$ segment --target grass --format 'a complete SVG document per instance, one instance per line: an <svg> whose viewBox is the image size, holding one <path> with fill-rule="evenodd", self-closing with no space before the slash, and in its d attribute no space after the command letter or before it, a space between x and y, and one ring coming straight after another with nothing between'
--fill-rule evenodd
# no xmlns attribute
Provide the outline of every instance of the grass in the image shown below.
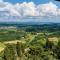
<svg viewBox="0 0 60 60"><path fill-rule="evenodd" d="M33 39L34 40L35 37L39 35L42 36L44 35L44 33L42 32L35 34L31 34L31 32L28 32L28 33L24 31L25 32L19 31L21 30L17 31L16 29L14 30L15 29L11 30L7 29L9 30L1 30L0 33L0 42L1 40L0 45L0 51L2 51L5 47L4 43L5 44L6 44L10 43L15 44L19 41L20 42L24 42L29 41L30 43ZM56 36L55 35L51 37L51 35L53 35L52 31L51 33L47 33L49 37L48 38L49 40L54 42L56 44L58 42L59 38ZM41 38L40 40L37 41L40 42L38 41L42 42ZM45 40L43 40L43 43L45 43ZM16 39L17 36L19 39ZM43 38L44 37L42 37L42 38Z"/></svg>
<svg viewBox="0 0 60 60"><path fill-rule="evenodd" d="M4 51L5 45L4 44L0 42L0 53L3 49Z"/></svg>

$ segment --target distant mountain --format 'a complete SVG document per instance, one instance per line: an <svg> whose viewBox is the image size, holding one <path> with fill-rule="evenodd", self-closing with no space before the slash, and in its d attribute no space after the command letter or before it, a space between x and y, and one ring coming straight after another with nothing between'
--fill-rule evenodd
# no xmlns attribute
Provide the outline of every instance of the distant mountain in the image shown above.
<svg viewBox="0 0 60 60"><path fill-rule="evenodd" d="M49 24L60 24L60 23L56 23L50 22L0 22L0 24L17 24L28 25L38 25Z"/></svg>

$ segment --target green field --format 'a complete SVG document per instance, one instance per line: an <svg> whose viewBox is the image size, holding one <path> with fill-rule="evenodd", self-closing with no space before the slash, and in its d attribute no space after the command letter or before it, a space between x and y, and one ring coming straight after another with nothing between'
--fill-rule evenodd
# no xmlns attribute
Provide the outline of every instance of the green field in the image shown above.
<svg viewBox="0 0 60 60"><path fill-rule="evenodd" d="M43 28L43 30L40 30L40 28L36 26L35 28L33 27L28 27L30 26L21 28L7 29L0 29L0 60L60 60L60 31L57 27L56 29L58 30L51 31L53 30L49 30L49 28Z"/></svg>

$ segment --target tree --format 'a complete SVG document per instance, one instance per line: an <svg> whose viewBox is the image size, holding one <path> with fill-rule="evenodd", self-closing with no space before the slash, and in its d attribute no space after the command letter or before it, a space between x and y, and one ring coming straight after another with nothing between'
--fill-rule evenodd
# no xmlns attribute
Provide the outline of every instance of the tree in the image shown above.
<svg viewBox="0 0 60 60"><path fill-rule="evenodd" d="M59 40L55 50L54 53L56 53L58 59L60 59L60 40Z"/></svg>
<svg viewBox="0 0 60 60"><path fill-rule="evenodd" d="M48 36L46 33L44 33L46 41L46 43L45 47L48 51L48 49L52 49L53 45L54 45L52 41L49 41Z"/></svg>
<svg viewBox="0 0 60 60"><path fill-rule="evenodd" d="M4 59L7 60L16 60L17 59L17 55L16 50L14 45L7 45L7 46L4 51Z"/></svg>
<svg viewBox="0 0 60 60"><path fill-rule="evenodd" d="M20 59L21 60L24 55L24 50L25 48L23 43L21 42L17 42L16 47L17 54Z"/></svg>

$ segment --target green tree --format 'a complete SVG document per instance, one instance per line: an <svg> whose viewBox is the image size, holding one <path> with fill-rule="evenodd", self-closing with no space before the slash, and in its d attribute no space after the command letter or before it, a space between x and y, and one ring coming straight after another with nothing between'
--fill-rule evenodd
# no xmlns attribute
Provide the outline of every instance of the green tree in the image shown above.
<svg viewBox="0 0 60 60"><path fill-rule="evenodd" d="M55 50L54 49L54 53L56 53L57 58L60 59L60 40L59 40Z"/></svg>
<svg viewBox="0 0 60 60"><path fill-rule="evenodd" d="M46 41L45 47L47 50L50 49L52 50L52 48L54 45L52 41L49 41L47 33L44 33Z"/></svg>
<svg viewBox="0 0 60 60"><path fill-rule="evenodd" d="M7 60L16 60L17 59L17 55L16 50L14 45L7 45L6 49L5 47L4 55L4 59Z"/></svg>
<svg viewBox="0 0 60 60"><path fill-rule="evenodd" d="M20 59L21 60L22 56L23 58L25 46L24 45L22 42L17 42L16 47L17 54Z"/></svg>

